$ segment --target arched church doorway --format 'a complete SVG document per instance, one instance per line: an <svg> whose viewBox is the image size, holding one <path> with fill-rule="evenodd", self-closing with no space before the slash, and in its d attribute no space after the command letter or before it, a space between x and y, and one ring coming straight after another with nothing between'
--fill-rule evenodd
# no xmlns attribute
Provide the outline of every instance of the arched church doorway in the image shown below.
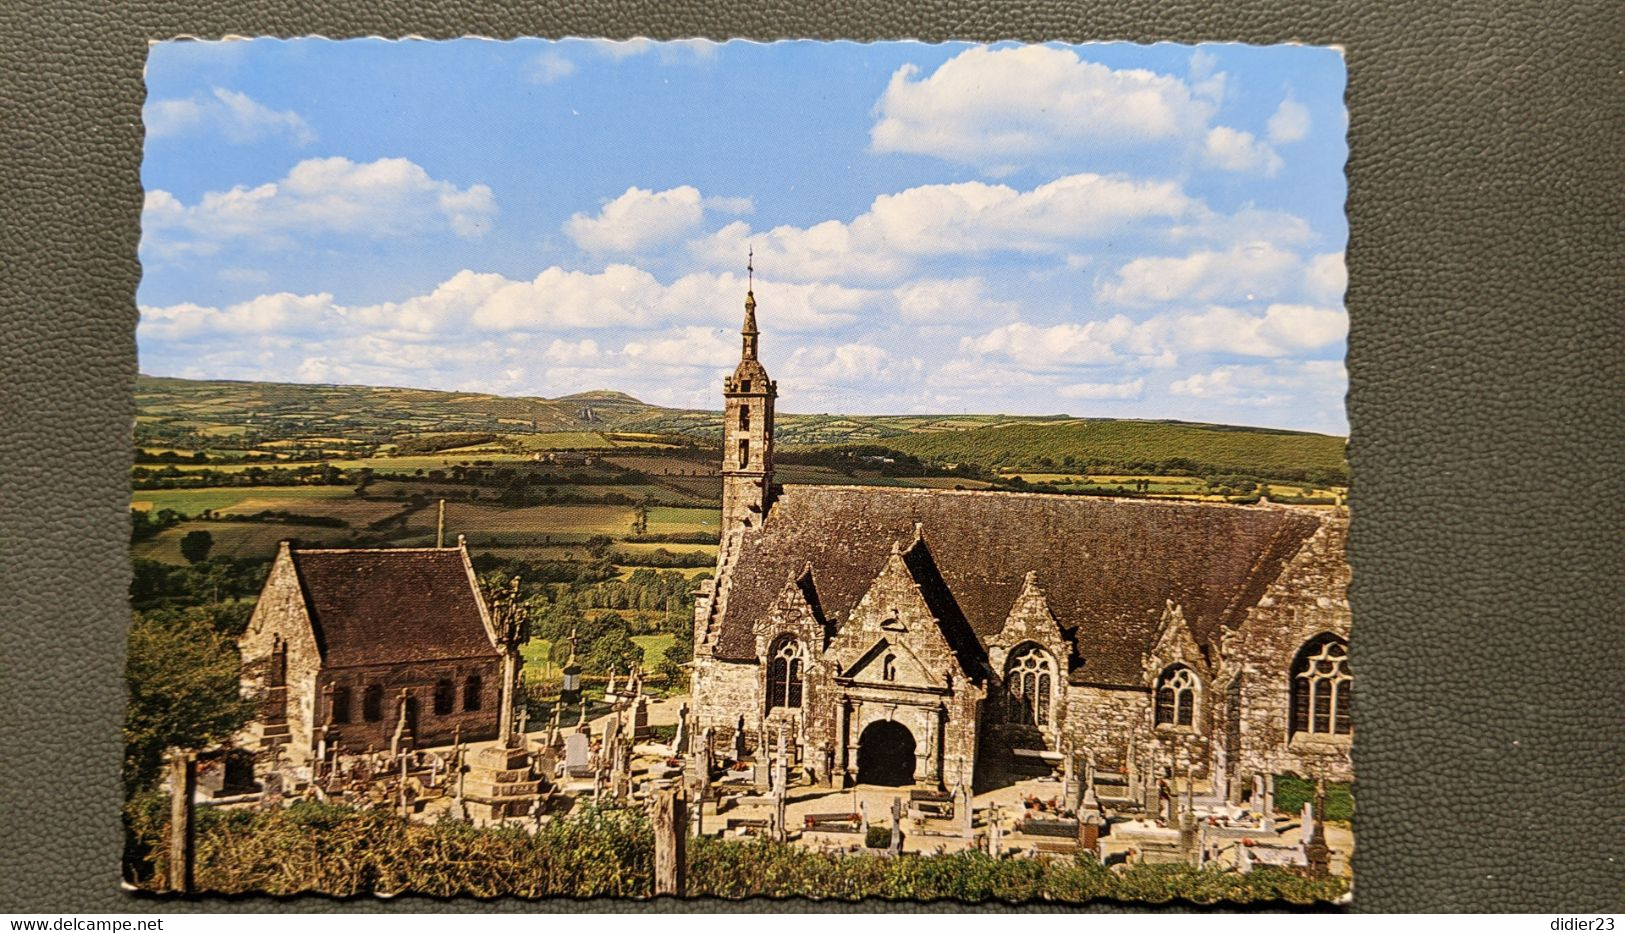
<svg viewBox="0 0 1625 933"><path fill-rule="evenodd" d="M904 726L894 721L880 720L870 724L861 734L858 761L858 783L891 786L906 786L914 783L916 743L912 733Z"/></svg>

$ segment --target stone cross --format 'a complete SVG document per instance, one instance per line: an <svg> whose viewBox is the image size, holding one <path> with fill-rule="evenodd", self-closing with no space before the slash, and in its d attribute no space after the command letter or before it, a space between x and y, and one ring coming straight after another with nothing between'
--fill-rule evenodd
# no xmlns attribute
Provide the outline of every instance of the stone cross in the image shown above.
<svg viewBox="0 0 1625 933"><path fill-rule="evenodd" d="M1302 808L1300 818L1300 836L1302 844L1308 845L1312 838L1315 830L1315 812L1312 802L1305 801Z"/></svg>
<svg viewBox="0 0 1625 933"><path fill-rule="evenodd" d="M409 733L408 724L408 692L403 688L399 693L398 706L399 712L397 724L392 736L390 748L391 757L399 755Z"/></svg>
<svg viewBox="0 0 1625 933"><path fill-rule="evenodd" d="M587 698L583 695L580 700L579 706L578 721L577 725L578 729L584 729L588 728L587 717Z"/></svg>
<svg viewBox="0 0 1625 933"><path fill-rule="evenodd" d="M680 756L689 754L690 737L689 710L685 702L678 711L676 730L673 742L673 753Z"/></svg>
<svg viewBox="0 0 1625 933"><path fill-rule="evenodd" d="M609 673L605 693L606 699L612 698L616 693L616 676L613 667Z"/></svg>
<svg viewBox="0 0 1625 933"><path fill-rule="evenodd" d="M973 811L973 801L969 791L962 782L956 790L954 804L956 817L958 821L961 837L968 839L973 838L974 834Z"/></svg>
<svg viewBox="0 0 1625 933"><path fill-rule="evenodd" d="M1002 845L1002 828L1000 821L1003 815L996 804L989 809L989 854L996 858L1001 855Z"/></svg>
<svg viewBox="0 0 1625 933"><path fill-rule="evenodd" d="M746 746L745 729L745 720L743 714L738 717L733 739L734 761L744 760Z"/></svg>
<svg viewBox="0 0 1625 933"><path fill-rule="evenodd" d="M528 706L521 706L518 717L518 732L521 737L527 736L528 726Z"/></svg>

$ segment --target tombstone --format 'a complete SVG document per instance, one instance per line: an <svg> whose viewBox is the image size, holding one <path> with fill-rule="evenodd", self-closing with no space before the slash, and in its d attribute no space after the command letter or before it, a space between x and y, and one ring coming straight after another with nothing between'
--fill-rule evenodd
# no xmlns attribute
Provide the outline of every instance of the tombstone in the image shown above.
<svg viewBox="0 0 1625 933"><path fill-rule="evenodd" d="M590 759L591 750L589 737L584 733L576 732L567 736L565 740L565 773L567 777L579 778L588 776L592 774Z"/></svg>
<svg viewBox="0 0 1625 933"><path fill-rule="evenodd" d="M1271 773L1263 776L1262 784L1263 788L1262 800L1260 804L1261 820L1261 828L1266 831L1273 831L1275 810L1274 801L1274 777Z"/></svg>
<svg viewBox="0 0 1625 933"><path fill-rule="evenodd" d="M700 755L708 778L710 770L713 766L713 754L715 726L707 726L702 735Z"/></svg>
<svg viewBox="0 0 1625 933"><path fill-rule="evenodd" d="M1306 846L1310 843L1315 831L1315 813L1313 805L1310 801L1305 801L1300 814L1300 842Z"/></svg>
<svg viewBox="0 0 1625 933"><path fill-rule="evenodd" d="M974 839L974 827L973 806L972 795L962 782L956 789L954 801L955 815L958 824L961 837L967 839Z"/></svg>
<svg viewBox="0 0 1625 933"><path fill-rule="evenodd" d="M738 718L733 737L733 760L738 761L744 760L746 751L745 722L743 713Z"/></svg>
<svg viewBox="0 0 1625 933"><path fill-rule="evenodd" d="M866 801L859 800L858 807L860 826L860 833L866 840L870 823L867 808Z"/></svg>
<svg viewBox="0 0 1625 933"><path fill-rule="evenodd" d="M609 673L605 693L606 700L613 700L617 693L616 688L616 677L615 672L612 667Z"/></svg>
<svg viewBox="0 0 1625 933"><path fill-rule="evenodd" d="M996 859L1002 855L1002 828L1000 824L1001 813L996 805L989 809L989 854Z"/></svg>
<svg viewBox="0 0 1625 933"><path fill-rule="evenodd" d="M891 809L892 822L890 843L888 849L889 854L893 856L901 855L903 838L902 827L902 818L904 810L903 800L901 796L893 798Z"/></svg>
<svg viewBox="0 0 1625 933"><path fill-rule="evenodd" d="M648 738L652 733L649 723L648 710L648 698L640 694L633 700L632 711L632 736L635 740Z"/></svg>

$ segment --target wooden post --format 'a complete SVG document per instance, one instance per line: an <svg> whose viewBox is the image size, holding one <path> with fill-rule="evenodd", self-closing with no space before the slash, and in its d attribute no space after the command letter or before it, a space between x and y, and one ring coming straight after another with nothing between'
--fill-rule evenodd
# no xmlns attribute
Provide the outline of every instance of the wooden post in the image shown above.
<svg viewBox="0 0 1625 933"><path fill-rule="evenodd" d="M193 797L196 790L196 753L191 751L175 750L170 762L171 812L168 853L169 857L169 890L174 893L191 895L194 889L194 848L195 842Z"/></svg>
<svg viewBox="0 0 1625 933"><path fill-rule="evenodd" d="M654 799L653 825L654 829L654 895L686 896L686 837L687 825L686 798L674 788L658 792Z"/></svg>

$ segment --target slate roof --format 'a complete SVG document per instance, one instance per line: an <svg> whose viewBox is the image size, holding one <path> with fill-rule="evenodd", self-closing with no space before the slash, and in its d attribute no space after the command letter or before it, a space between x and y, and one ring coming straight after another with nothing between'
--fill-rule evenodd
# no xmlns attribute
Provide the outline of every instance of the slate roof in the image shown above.
<svg viewBox="0 0 1625 933"><path fill-rule="evenodd" d="M998 492L826 486L785 486L772 506L763 527L746 532L731 570L715 651L723 659L746 660L754 657L753 621L765 616L790 574L809 563L822 612L837 625L850 614L897 544L908 546L919 522L931 563L945 590L929 594L933 604L950 606L981 640L1001 628L1030 569L1035 571L1061 628L1073 638L1081 663L1071 673L1076 682L1141 685L1141 664L1155 644L1166 599L1179 604L1198 643L1215 646L1222 628L1236 626L1324 519L1306 510Z"/></svg>
<svg viewBox="0 0 1625 933"><path fill-rule="evenodd" d="M489 637L482 617L480 600L461 548L439 549L332 549L294 550L290 553L326 666L332 667L402 663L499 656Z"/></svg>

